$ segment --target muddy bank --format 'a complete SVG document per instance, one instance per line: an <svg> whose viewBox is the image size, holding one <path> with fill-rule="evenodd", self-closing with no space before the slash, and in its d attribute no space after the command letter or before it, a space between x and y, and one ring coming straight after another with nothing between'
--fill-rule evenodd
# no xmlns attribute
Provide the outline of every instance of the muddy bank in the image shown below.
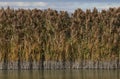
<svg viewBox="0 0 120 79"><path fill-rule="evenodd" d="M5 63L1 62L0 64L0 68L1 70L4 69L8 70L7 69L9 70L12 69L12 70L16 69L20 70L19 69L21 70L26 69L31 69L29 70L36 69L119 69L120 67L120 62L119 62L115 60L113 61L103 61L105 62L101 61L95 61L97 62L89 61L76 62L78 61L74 62L72 62L66 61L67 62L53 61L45 61L41 63L42 62L35 62L35 61L31 63L29 62L22 62L18 64L18 62L9 62Z"/></svg>

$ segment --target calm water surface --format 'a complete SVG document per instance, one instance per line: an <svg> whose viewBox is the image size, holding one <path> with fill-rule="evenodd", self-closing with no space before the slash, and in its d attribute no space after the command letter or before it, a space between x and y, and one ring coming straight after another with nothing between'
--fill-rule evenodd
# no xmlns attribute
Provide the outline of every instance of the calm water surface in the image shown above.
<svg viewBox="0 0 120 79"><path fill-rule="evenodd" d="M0 70L0 79L120 79L120 70L43 70L45 71L39 70L23 70L19 71L15 70Z"/></svg>

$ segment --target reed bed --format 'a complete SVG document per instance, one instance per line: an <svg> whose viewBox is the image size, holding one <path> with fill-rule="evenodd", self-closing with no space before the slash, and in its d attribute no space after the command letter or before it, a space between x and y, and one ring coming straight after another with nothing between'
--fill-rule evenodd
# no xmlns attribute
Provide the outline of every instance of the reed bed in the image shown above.
<svg viewBox="0 0 120 79"><path fill-rule="evenodd" d="M20 62L26 61L30 62L30 66L32 67L31 63L35 61L43 64L45 60L46 61L62 61L64 66L66 61L72 62L88 60L95 61L105 61L118 60L119 63L120 57L120 7L118 8L110 8L107 10L103 10L100 12L95 8L92 10L86 9L88 10L84 11L81 9L76 9L74 13L70 15L67 11L60 11L60 12L51 9L43 10L36 9L28 10L21 9L15 10L8 7L7 9L1 8L0 11L0 61L5 63L18 61L18 67L20 67ZM5 68L6 64L4 64Z"/></svg>

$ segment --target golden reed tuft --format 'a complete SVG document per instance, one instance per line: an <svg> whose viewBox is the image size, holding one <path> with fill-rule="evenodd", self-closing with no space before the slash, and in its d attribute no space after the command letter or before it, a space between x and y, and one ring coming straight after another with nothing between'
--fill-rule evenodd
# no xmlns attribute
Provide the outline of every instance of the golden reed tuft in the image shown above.
<svg viewBox="0 0 120 79"><path fill-rule="evenodd" d="M36 61L50 61L48 60L57 61L76 61L87 60L91 60L95 61L120 59L120 7L118 8L111 8L108 10L102 10L100 13L95 7L93 11L90 10L82 11L82 9L78 9L71 15L69 15L69 13L65 11L61 11L59 12L55 10L50 9L44 10L35 9L29 10L20 9L16 10L12 9L9 8L5 9L4 8L0 9L0 61L8 62L9 61L31 61L29 62Z"/></svg>

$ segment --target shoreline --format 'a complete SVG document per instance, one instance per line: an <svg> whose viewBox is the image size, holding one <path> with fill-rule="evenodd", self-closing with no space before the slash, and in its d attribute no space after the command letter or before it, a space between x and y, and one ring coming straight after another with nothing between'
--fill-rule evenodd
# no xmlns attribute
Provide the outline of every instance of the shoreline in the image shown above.
<svg viewBox="0 0 120 79"><path fill-rule="evenodd" d="M109 69L107 70L112 69L120 69L120 62L118 62L115 60L111 61L95 61L97 62L89 61L76 62L72 62L66 61L67 62L56 61L44 61L43 64L40 62L35 62L35 61L31 63L26 61L19 63L20 65L19 67L18 62L11 62L5 63L1 62L0 65L0 70L55 70L60 69L58 70L67 69Z"/></svg>

